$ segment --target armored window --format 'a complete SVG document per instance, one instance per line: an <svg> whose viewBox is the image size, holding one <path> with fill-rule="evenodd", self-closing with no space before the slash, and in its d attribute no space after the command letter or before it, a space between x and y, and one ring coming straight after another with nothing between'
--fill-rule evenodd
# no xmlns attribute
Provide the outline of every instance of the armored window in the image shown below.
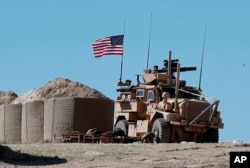
<svg viewBox="0 0 250 168"><path fill-rule="evenodd" d="M144 96L144 90L140 89L141 90L137 90L136 93L136 97L141 98L145 97Z"/></svg>
<svg viewBox="0 0 250 168"><path fill-rule="evenodd" d="M147 94L147 100L154 100L154 92L151 90L149 90Z"/></svg>

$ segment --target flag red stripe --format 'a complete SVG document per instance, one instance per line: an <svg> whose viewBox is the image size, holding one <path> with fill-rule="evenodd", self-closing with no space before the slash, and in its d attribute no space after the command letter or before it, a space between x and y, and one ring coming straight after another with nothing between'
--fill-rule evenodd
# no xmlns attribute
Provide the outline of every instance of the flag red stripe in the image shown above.
<svg viewBox="0 0 250 168"><path fill-rule="evenodd" d="M106 38L99 39L97 40L92 44L94 52L95 57L100 57L104 55L122 55L123 53L123 45L113 45L112 47L111 42L111 37L104 37Z"/></svg>

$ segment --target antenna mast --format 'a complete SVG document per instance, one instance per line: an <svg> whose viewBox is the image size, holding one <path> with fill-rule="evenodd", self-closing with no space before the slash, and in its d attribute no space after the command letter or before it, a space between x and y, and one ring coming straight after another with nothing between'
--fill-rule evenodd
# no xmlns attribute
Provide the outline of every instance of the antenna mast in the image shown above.
<svg viewBox="0 0 250 168"><path fill-rule="evenodd" d="M201 66L200 72L199 85L199 90L201 90L201 81L202 71L203 63L204 51L205 47L206 33L206 26L205 28L204 36L203 45L202 53Z"/></svg>
<svg viewBox="0 0 250 168"><path fill-rule="evenodd" d="M152 14L151 12L150 26L149 38L148 49L147 61L147 65L146 68L148 69L149 60L150 50L151 34L152 22Z"/></svg>

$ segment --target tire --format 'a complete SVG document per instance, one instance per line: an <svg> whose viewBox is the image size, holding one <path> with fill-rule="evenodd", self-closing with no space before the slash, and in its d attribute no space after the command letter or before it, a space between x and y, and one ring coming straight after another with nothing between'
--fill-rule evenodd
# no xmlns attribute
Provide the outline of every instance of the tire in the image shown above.
<svg viewBox="0 0 250 168"><path fill-rule="evenodd" d="M128 134L128 121L124 119L122 119L118 121L115 126L114 134L117 135L122 136L126 136L127 138Z"/></svg>
<svg viewBox="0 0 250 168"><path fill-rule="evenodd" d="M207 131L203 136L203 142L208 143L218 143L219 139L219 133L218 129L211 128L207 130Z"/></svg>
<svg viewBox="0 0 250 168"><path fill-rule="evenodd" d="M154 133L154 142L157 143L169 143L171 139L170 129L170 125L171 126L169 122L166 122L163 118L159 118L154 121L152 129L152 133Z"/></svg>

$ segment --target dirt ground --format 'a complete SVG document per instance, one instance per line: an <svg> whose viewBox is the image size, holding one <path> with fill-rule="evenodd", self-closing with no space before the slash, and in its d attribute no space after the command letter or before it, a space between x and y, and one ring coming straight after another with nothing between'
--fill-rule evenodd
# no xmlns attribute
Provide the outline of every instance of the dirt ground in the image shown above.
<svg viewBox="0 0 250 168"><path fill-rule="evenodd" d="M230 152L243 151L250 151L250 144L239 142L232 143L198 144L195 143L165 144L145 144L141 143L125 144L99 144L67 143L45 144L18 144L2 145L0 152L0 168L25 168L23 167L31 168L33 167L38 168L42 167L51 168L95 168L99 167L110 168L125 168L129 167L146 168L156 168L179 167L188 168L195 167L229 167L229 156Z"/></svg>

